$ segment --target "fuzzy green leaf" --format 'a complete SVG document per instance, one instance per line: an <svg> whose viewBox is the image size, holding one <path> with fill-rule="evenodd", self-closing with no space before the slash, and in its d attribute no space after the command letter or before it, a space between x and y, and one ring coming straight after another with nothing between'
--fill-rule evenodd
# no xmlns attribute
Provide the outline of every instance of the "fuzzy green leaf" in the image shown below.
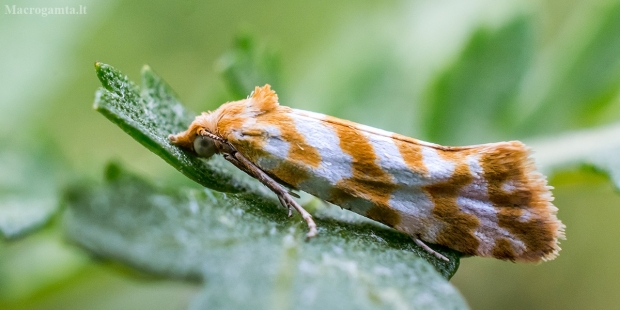
<svg viewBox="0 0 620 310"><path fill-rule="evenodd" d="M436 263L434 268L418 255L435 262L413 245L407 236L377 224L355 220L348 212L338 217L316 214L319 236L308 242L304 242L305 222L299 217L287 218L276 200L249 193L227 194L209 190L176 190L157 188L113 165L109 165L105 186L80 185L71 189L68 196L65 226L70 238L87 249L99 255L124 261L141 269L168 276L204 280L204 290L192 303L192 308L228 309L232 308L275 309L305 309L330 308L347 309L440 308L461 309L467 307L458 292L446 281L456 269L459 262L457 253L442 250L451 260L450 264Z"/></svg>
<svg viewBox="0 0 620 310"><path fill-rule="evenodd" d="M191 179L202 185L216 190L230 192L239 192L257 189L255 184L243 174L231 169L232 165L228 165L222 158L217 157L207 161L189 155L169 142L168 135L184 131L193 119L195 114L185 109L178 101L174 93L165 82L146 66L142 69L142 91L124 75L109 65L96 63L95 68L103 87L96 92L94 108L154 153L161 157L172 166Z"/></svg>
<svg viewBox="0 0 620 310"><path fill-rule="evenodd" d="M143 88L140 95L136 86L117 70L108 65L96 63L97 73L104 87L96 93L95 108L126 131L133 137L189 177L206 187L220 191L241 192L264 198L273 196L264 186L224 161L218 155L208 161L194 157L182 151L168 142L167 135L172 132L178 132L184 130L191 123L193 113L186 110L176 99L170 87L147 67L143 71ZM438 266L449 265L437 260L434 264ZM456 268L445 274L454 274ZM214 162L223 164L215 166ZM114 169L107 172L112 174Z"/></svg>
<svg viewBox="0 0 620 310"><path fill-rule="evenodd" d="M213 166L212 162L194 158L168 143L167 135L185 129L193 117L176 99L167 85L148 68L143 71L143 87L141 92L119 72L108 65L97 64L96 69L105 88L97 92L95 107L124 130L186 175L209 188L238 193L224 194L208 190L201 192L175 192L159 190L111 165L108 170L108 183L104 189L76 188L69 194L68 229L70 236L85 247L103 256L121 259L139 268L177 277L198 278L207 280L207 287L198 304L205 300L221 302L235 300L241 304L247 296L260 300L265 308L269 308L280 299L317 305L328 299L318 298L304 299L303 287L313 284L313 296L332 296L337 290L324 283L341 283L349 294L362 294L368 301L386 305L400 298L413 301L418 294L429 294L436 297L420 302L461 304L460 298L442 278L450 278L458 268L460 253L441 247L435 248L451 259L449 263L436 259L412 243L408 236L346 211L317 207L314 213L319 229L319 236L307 243L302 242L306 227L299 217L289 220L273 195L258 182L227 166ZM294 286L274 280L281 278L299 283ZM234 286L245 287L244 291L232 295ZM333 275L341 273L345 280L334 281ZM272 286L263 284L262 278L271 280ZM448 290L446 296L435 295L441 290ZM398 281L391 279L398 275L405 277ZM351 266L358 266L354 271L346 270ZM340 302L352 299L337 297ZM437 280L440 285L428 284ZM391 276L381 276L383 271ZM283 274L277 272L284 267Z"/></svg>

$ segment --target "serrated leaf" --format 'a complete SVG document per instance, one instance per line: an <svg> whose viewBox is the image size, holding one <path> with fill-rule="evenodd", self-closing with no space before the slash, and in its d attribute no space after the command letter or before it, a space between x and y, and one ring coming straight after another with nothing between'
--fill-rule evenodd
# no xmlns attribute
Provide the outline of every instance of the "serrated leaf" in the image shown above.
<svg viewBox="0 0 620 310"><path fill-rule="evenodd" d="M517 93L518 86L533 55L532 20L521 15L495 31L482 27L475 32L461 54L459 59L444 72L430 88L428 104L425 108L424 131L431 141L444 144L474 144L497 139L503 128L504 132L511 123L505 116L507 109Z"/></svg>
<svg viewBox="0 0 620 310"><path fill-rule="evenodd" d="M417 275L420 279L428 276L427 272L436 272L425 262L429 262L445 277L450 278L458 268L459 253L440 247L435 248L452 260L448 263L438 260L413 244L408 236L391 229L377 227L377 224L348 212L344 215L332 209L315 212L321 235L309 243L298 243L307 229L301 220L289 221L275 198L252 180L232 180L234 172L224 169L213 172L212 168L168 145L166 137L176 127L187 126L192 117L180 119L179 115L190 115L171 94L170 88L149 70L144 70L145 80L141 95L137 95L137 89L121 74L110 66L98 64L97 71L104 71L104 90L98 91L96 102L97 109L103 109L107 117L116 122L139 141L146 139L143 143L187 175L192 176L192 170L201 169L201 173L212 177L202 185L214 188L236 189L238 194L221 194L213 191L169 194L160 193L133 177L128 177L113 166L108 170L109 186L100 193L88 188L72 190L68 220L70 235L78 242L96 253L125 260L140 268L175 276L195 278L205 276L208 272L243 270L236 282L238 286L244 274L251 275L261 270L254 271L239 255L255 252L270 258L259 265L277 267L275 253L281 253L284 238L291 238L303 248L314 249L308 257L320 258L319 253L327 253L337 248L338 255L356 255L360 249L372 250L385 246L372 255L368 252L357 258L361 267L372 263L373 255L393 259L390 264L419 264L427 267L411 270L410 276ZM203 220L194 217L196 211L210 201L214 209L208 208ZM248 292L259 291L261 281L246 279ZM322 272L307 281L323 281ZM227 179L214 179L221 170ZM202 264L213 260L212 271ZM206 289L209 294L218 290L216 286ZM215 256L210 258L201 256L205 251ZM80 208L85 208L86 215L78 216ZM166 218L181 216L172 222L166 222ZM188 159L177 160L178 153ZM289 297L292 292L278 294ZM409 291L406 285L399 290ZM427 289L415 288L418 293ZM306 266L299 261L298 268ZM235 265L237 258L242 266ZM209 182L218 182L215 187ZM111 212L104 215L99 212Z"/></svg>
<svg viewBox="0 0 620 310"><path fill-rule="evenodd" d="M97 73L105 89L96 93L95 107L145 146L170 163L177 169L204 186L217 190L226 189L230 191L242 192L265 198L274 196L260 184L237 169L231 170L226 167L208 165L215 160L206 161L187 154L168 142L167 136L175 127L179 131L184 130L192 119L187 115L192 115L176 99L170 88L146 66L143 70L143 88L140 96L135 85L128 81L127 77L108 65L96 63ZM114 175L114 169L108 169L108 175Z"/></svg>
<svg viewBox="0 0 620 310"><path fill-rule="evenodd" d="M189 155L169 142L168 135L184 131L193 119L195 114L187 110L181 105L168 85L147 66L142 69L142 91L124 75L112 67L102 63L96 63L95 68L103 87L97 91L95 97L94 108L151 151L161 157L172 166L191 179L204 186L221 191L232 192L239 192L257 189L256 184L249 180L249 177L230 169L231 166L218 156L206 161Z"/></svg>
<svg viewBox="0 0 620 310"><path fill-rule="evenodd" d="M65 226L70 238L87 249L103 257L113 257L142 269L169 276L196 279L204 282L204 291L192 302L192 308L227 309L315 309L320 308L355 309L396 308L401 309L440 308L461 309L467 307L458 292L446 281L456 270L459 260L455 252L444 252L451 260L450 264L436 263L434 268L417 255L429 257L409 242L408 237L393 230L369 222L347 221L318 215L319 236L309 242L303 241L306 226L300 217L287 218L276 200L249 193L227 194L209 190L174 190L157 188L113 165L108 168L108 178L104 186L82 185L72 188L68 196Z"/></svg>

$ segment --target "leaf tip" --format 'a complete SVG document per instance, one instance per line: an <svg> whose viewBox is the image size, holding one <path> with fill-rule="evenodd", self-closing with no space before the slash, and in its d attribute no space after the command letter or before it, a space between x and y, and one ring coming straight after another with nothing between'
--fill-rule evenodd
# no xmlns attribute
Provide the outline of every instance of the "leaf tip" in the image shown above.
<svg viewBox="0 0 620 310"><path fill-rule="evenodd" d="M102 86L108 90L112 91L111 78L110 73L113 69L112 67L104 63L96 61L94 64L96 72L98 78L102 84Z"/></svg>

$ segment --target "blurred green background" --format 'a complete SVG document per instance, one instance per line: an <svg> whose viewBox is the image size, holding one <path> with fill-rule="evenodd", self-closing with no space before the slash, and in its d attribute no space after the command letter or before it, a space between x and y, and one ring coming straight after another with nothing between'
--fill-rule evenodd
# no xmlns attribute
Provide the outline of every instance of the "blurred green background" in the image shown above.
<svg viewBox="0 0 620 310"><path fill-rule="evenodd" d="M529 1L453 0L441 1L218 1L9 1L0 0L0 195L4 204L42 206L69 181L84 178L99 179L106 161L117 158L130 170L163 184L193 184L92 109L93 93L100 85L93 68L93 61L108 62L138 82L141 65L148 64L168 81L185 105L196 111L210 110L233 98L220 76L231 56L225 58L239 32L254 35L256 44L277 57L281 73L273 83L283 105L320 112L442 144L460 145L516 139L530 141L542 169L550 174L560 218L568 226L560 257L554 261L536 265L516 264L481 258L465 258L452 281L473 309L617 309L620 269L616 263L620 250L615 241L620 238L620 196L613 184L618 184L620 132L615 124L620 118L620 0ZM185 308L200 287L191 283L154 278L115 263L98 261L63 241L60 220L54 216L44 229L18 240L0 240L0 309L38 309ZM28 7L86 6L86 15L7 15L6 5Z"/></svg>

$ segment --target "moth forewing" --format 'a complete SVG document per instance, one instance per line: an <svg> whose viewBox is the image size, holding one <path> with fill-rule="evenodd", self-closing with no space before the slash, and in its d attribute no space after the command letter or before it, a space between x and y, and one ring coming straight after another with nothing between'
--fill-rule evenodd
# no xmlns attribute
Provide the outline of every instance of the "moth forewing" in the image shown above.
<svg viewBox="0 0 620 310"><path fill-rule="evenodd" d="M293 109L279 105L277 96L268 85L257 88L247 99L226 103L216 110L198 116L187 130L170 138L174 144L207 155L212 154L211 142L201 136L212 137L216 151L236 166L259 180L277 194L282 204L300 212L310 227L309 238L316 233L316 226L307 212L297 204L278 181L409 234L417 243L437 257L446 259L421 242L437 243L470 255L476 255L516 261L537 261L555 258L559 250L558 239L564 238L564 226L556 217L557 208L551 204L553 198L544 176L537 172L525 146L517 141L503 142L461 147L445 147L317 113Z"/></svg>

